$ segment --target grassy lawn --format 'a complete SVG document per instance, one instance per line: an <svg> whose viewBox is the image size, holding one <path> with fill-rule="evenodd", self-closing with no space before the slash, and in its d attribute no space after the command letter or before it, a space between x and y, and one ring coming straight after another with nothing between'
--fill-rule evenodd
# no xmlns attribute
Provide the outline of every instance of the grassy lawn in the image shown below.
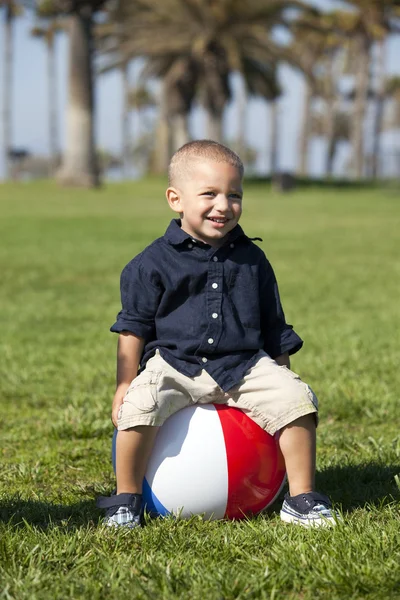
<svg viewBox="0 0 400 600"><path fill-rule="evenodd" d="M114 184L99 192L60 190L52 184L0 185L0 321L0 410L1 464L0 475L0 599L188 599L201 600L260 599L400 599L400 436L399 432L400 348L400 202L398 190L303 189L286 196L274 195L266 184L251 182L245 188L245 207L242 223L249 236L259 236L277 274L287 319L305 340L304 349L293 358L292 366L315 390L320 400L317 488L329 494L344 514L344 524L331 531L310 531L280 523L278 508L246 522L203 522L195 516L191 521L155 520L140 532L102 531L94 498L110 492L114 484L110 460L111 425L109 415L114 383L116 337L108 331L119 309L119 275L122 267L154 238L163 234L172 215L163 199L163 181L154 180L128 184Z"/></svg>

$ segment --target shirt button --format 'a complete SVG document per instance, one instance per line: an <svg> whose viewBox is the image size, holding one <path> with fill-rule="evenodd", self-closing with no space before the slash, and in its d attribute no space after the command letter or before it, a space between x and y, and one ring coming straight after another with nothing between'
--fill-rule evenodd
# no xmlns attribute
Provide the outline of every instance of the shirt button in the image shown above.
<svg viewBox="0 0 400 600"><path fill-rule="evenodd" d="M209 338L208 341L209 344L213 344L214 343L214 339L213 338Z"/></svg>
<svg viewBox="0 0 400 600"><path fill-rule="evenodd" d="M203 363L206 363L207 362L207 358L206 357L202 357L202 359L201 359Z"/></svg>
<svg viewBox="0 0 400 600"><path fill-rule="evenodd" d="M234 248L234 243L231 243L230 246L230 248Z"/></svg>
<svg viewBox="0 0 400 600"><path fill-rule="evenodd" d="M212 313L212 318L215 319L218 317L218 313Z"/></svg>
<svg viewBox="0 0 400 600"><path fill-rule="evenodd" d="M189 249L193 248L193 244L189 243L188 246L188 248L191 248Z"/></svg>
<svg viewBox="0 0 400 600"><path fill-rule="evenodd" d="M214 256L213 259L214 262L217 262L218 261L218 257L216 256Z"/></svg>
<svg viewBox="0 0 400 600"><path fill-rule="evenodd" d="M218 285L215 281L213 284L212 282L212 287L213 289L217 289L218 287Z"/></svg>

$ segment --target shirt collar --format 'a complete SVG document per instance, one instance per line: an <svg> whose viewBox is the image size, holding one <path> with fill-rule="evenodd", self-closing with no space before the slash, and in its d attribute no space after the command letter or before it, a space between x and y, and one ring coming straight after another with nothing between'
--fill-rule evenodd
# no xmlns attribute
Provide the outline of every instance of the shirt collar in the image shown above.
<svg viewBox="0 0 400 600"><path fill-rule="evenodd" d="M170 244L175 246L179 245L183 243L189 239L192 239L191 236L181 229L181 219L172 219L164 235L164 237ZM228 234L224 243L230 242L231 243L241 237L249 239L245 234L242 228L237 224L232 231Z"/></svg>
<svg viewBox="0 0 400 600"><path fill-rule="evenodd" d="M192 238L191 236L181 229L181 219L172 219L163 237L172 245L177 245L181 244L187 240Z"/></svg>

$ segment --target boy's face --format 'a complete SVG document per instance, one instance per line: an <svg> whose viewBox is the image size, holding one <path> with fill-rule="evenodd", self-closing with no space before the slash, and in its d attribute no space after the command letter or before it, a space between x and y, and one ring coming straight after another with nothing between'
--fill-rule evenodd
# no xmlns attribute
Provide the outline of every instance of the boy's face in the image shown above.
<svg viewBox="0 0 400 600"><path fill-rule="evenodd" d="M181 177L176 186L168 188L166 195L170 206L175 212L179 212L181 217L181 226L184 231L194 238L215 247L221 246L226 235L238 224L242 209L242 183L240 174L237 168L226 162L216 162L212 160L194 160L190 166L186 175Z"/></svg>

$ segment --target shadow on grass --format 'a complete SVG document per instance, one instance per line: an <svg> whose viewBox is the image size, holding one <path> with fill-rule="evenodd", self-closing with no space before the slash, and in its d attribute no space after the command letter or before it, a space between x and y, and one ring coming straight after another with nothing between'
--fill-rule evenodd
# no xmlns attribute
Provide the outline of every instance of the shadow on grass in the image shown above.
<svg viewBox="0 0 400 600"><path fill-rule="evenodd" d="M400 464L384 464L376 462L356 465L331 466L316 474L316 485L317 489L329 495L334 502L341 505L346 512L362 507L366 504L379 506L387 504L394 500L400 500L400 492L394 477L400 473Z"/></svg>
<svg viewBox="0 0 400 600"><path fill-rule="evenodd" d="M3 498L0 502L0 522L5 522L17 526L23 526L27 523L41 529L45 529L55 526L64 526L68 529L73 529L88 525L90 523L97 524L101 512L95 508L95 501L86 500L70 505L53 504L35 500L24 500L17 497L12 497L7 500Z"/></svg>
<svg viewBox="0 0 400 600"><path fill-rule="evenodd" d="M345 512L351 512L366 505L382 507L394 500L400 500L400 491L396 484L395 477L400 471L400 464L384 465L378 463L370 463L362 465L350 465L329 467L317 473L316 482L317 489L329 495L334 502L341 506ZM65 526L68 530L98 523L101 512L95 508L95 501L87 500L69 505L52 504L34 500L24 500L15 496L0 500L0 521L19 526L23 526L27 523L43 529L55 526ZM271 508L272 512L280 510L281 502L277 501Z"/></svg>

